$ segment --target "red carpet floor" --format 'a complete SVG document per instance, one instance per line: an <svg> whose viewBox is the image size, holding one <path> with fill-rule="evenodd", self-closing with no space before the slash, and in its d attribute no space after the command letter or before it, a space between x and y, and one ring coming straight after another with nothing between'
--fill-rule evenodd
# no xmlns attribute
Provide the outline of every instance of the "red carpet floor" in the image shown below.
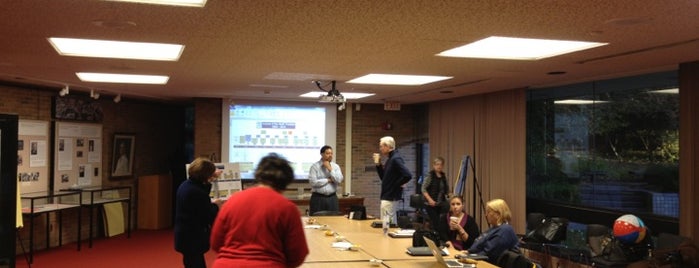
<svg viewBox="0 0 699 268"><path fill-rule="evenodd" d="M93 240L93 247L89 249L87 241L83 241L81 251L77 251L77 243L72 243L45 250L34 251L34 261L30 266L34 268L75 268L86 267L115 268L133 268L143 267L147 268L176 267L183 267L181 255L174 250L173 231L169 230L133 230L129 239L125 234L109 238L101 238ZM16 260L16 267L21 268L30 267L22 253L18 252ZM211 266L216 254L210 251L206 255L207 265Z"/></svg>

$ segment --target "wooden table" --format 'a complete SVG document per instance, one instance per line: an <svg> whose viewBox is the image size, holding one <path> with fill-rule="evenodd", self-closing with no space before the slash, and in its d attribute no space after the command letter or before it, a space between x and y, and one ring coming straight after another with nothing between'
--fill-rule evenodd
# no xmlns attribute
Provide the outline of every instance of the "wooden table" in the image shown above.
<svg viewBox="0 0 699 268"><path fill-rule="evenodd" d="M340 236L344 236L346 241L360 246L359 251L343 251L332 248L331 244L335 241L335 237L325 235L326 230L316 229L305 229L306 236L310 252L302 267L331 267L335 268L346 267L371 267L369 260L374 259L384 260L381 267L440 267L436 260L433 256L416 257L406 254L406 248L412 246L412 238L393 238L384 235L382 229L371 227L371 220L351 220L341 216L329 216L325 217L313 217L318 225L327 225L327 229L332 231ZM486 268L498 267L480 260L477 267ZM457 251L451 250L449 256L443 256L447 259L453 258ZM305 223L307 218L303 217Z"/></svg>
<svg viewBox="0 0 699 268"><path fill-rule="evenodd" d="M309 254L305 260L306 263L321 262L355 261L361 261L366 263L373 258L372 256L363 251L356 251L342 250L332 247L332 243L336 241L333 236L327 236L324 234L325 230L315 229L305 229L307 243L310 250Z"/></svg>
<svg viewBox="0 0 699 268"><path fill-rule="evenodd" d="M338 196L339 211L343 213L348 214L352 205L363 205L364 197L355 197L357 196L350 197L346 197ZM301 199L295 198L287 198L291 201L297 205L300 209L303 215L305 211L303 210L307 209L310 203L310 198L305 198Z"/></svg>

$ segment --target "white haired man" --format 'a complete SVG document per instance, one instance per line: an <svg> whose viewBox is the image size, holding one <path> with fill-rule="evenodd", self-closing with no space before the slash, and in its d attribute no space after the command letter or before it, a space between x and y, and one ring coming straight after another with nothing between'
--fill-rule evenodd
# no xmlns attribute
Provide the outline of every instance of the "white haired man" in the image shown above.
<svg viewBox="0 0 699 268"><path fill-rule="evenodd" d="M389 215L392 223L396 223L397 219L396 210L398 201L402 200L402 195L403 185L410 181L413 175L405 165L405 161L395 148L395 141L393 137L389 136L385 136L380 139L379 146L380 153L388 159L382 164L378 156L374 156L374 162L381 181L381 186L380 201L381 199L380 210L381 216Z"/></svg>

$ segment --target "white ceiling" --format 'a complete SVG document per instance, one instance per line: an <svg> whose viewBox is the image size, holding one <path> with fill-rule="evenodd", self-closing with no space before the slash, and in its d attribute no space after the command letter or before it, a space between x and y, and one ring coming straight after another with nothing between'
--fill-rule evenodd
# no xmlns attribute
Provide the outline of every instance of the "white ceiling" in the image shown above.
<svg viewBox="0 0 699 268"><path fill-rule="evenodd" d="M699 0L652 1L646 0L523 0L516 1L478 0L441 1L434 0L209 0L204 8L177 7L92 0L3 0L0 9L0 81L19 82L61 88L63 83L71 84L71 92L95 89L107 95L121 94L132 97L177 100L199 97L246 99L301 100L298 95L317 89L311 80L337 80L340 92L369 92L377 95L356 102L371 103L394 101L410 104L494 91L526 87L539 87L673 69L681 62L699 61ZM439 52L493 35L503 36L608 42L607 46L536 61L519 61L436 57ZM185 44L185 49L179 62L167 62L69 57L59 56L47 41L46 37L68 37ZM450 80L419 86L386 86L347 84L347 80L369 73L412 74L454 76ZM165 85L106 84L81 82L74 74L79 71L169 75L171 80ZM554 71L564 71L563 75L547 75Z"/></svg>

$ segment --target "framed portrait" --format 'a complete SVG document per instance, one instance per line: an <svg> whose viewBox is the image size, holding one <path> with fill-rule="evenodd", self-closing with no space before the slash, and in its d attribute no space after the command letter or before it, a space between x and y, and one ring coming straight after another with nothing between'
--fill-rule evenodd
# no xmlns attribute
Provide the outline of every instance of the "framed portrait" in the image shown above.
<svg viewBox="0 0 699 268"><path fill-rule="evenodd" d="M113 139L112 158L111 173L111 177L128 177L133 176L133 166L135 143L135 135L129 134L115 134Z"/></svg>

